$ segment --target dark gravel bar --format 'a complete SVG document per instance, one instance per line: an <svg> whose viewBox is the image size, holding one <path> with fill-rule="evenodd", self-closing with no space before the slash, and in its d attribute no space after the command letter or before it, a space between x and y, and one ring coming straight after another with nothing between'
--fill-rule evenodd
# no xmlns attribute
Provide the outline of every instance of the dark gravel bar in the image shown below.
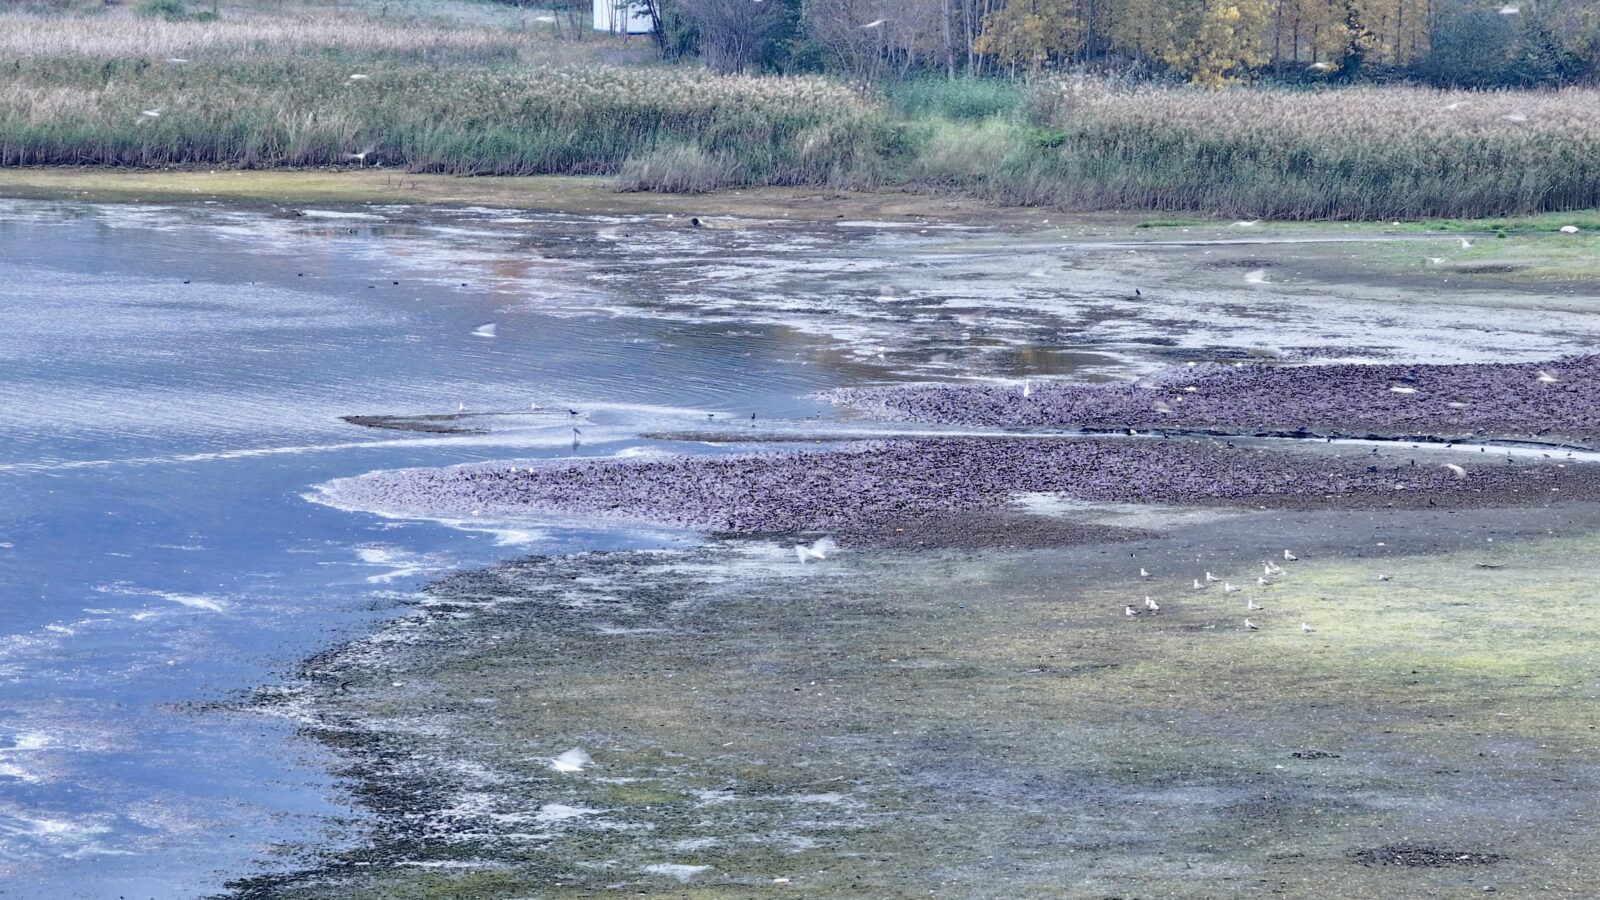
<svg viewBox="0 0 1600 900"><path fill-rule="evenodd" d="M385 472L334 483L329 490L339 502L364 507L442 515L469 515L474 512L534 511L666 524L711 532L748 534L828 532L864 546L903 546L917 542L905 535L935 519L948 520L936 545L993 546L1022 519L1052 521L1015 512L1013 501L1018 492L1055 492L1085 501L1291 507L1520 505L1600 496L1600 465L1509 462L1502 456L1454 454L1466 473L1459 474L1429 455L1332 448L1318 444L1301 448L1265 449L1209 440L1107 437L907 439L856 443L837 449L734 455L573 461L529 467L492 464ZM1105 534L1046 533L1025 543L1068 543Z"/></svg>
<svg viewBox="0 0 1600 900"><path fill-rule="evenodd" d="M833 401L886 419L972 426L1190 430L1269 435L1358 436L1453 439L1488 438L1544 441L1600 447L1600 355L1585 355L1541 363L1437 365L1232 366L1213 364L1174 368L1130 384L1034 384L1026 398L1020 385L913 385L842 389L826 395Z"/></svg>

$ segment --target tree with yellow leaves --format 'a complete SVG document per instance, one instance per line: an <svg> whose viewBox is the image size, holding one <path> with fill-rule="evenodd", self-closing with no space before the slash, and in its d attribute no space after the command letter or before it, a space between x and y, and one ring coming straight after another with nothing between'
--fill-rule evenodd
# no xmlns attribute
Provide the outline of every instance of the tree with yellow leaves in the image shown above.
<svg viewBox="0 0 1600 900"><path fill-rule="evenodd" d="M1192 83L1220 90L1235 79L1240 70L1263 65L1271 59L1267 44L1267 31L1272 11L1270 0L1203 0L1190 8L1182 27L1174 30L1175 38L1162 53L1163 60L1178 71L1188 74Z"/></svg>
<svg viewBox="0 0 1600 900"><path fill-rule="evenodd" d="M1003 65L1037 71L1050 61L1060 59L1078 51L1084 41L1084 27L1073 0L1012 0L1002 8L984 18L981 32L972 47L978 53L992 56Z"/></svg>

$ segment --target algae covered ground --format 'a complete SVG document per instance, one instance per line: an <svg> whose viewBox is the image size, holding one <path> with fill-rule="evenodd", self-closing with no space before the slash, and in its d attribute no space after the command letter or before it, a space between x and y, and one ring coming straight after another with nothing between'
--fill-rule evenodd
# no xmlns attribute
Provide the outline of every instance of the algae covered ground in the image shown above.
<svg viewBox="0 0 1600 900"><path fill-rule="evenodd" d="M420 594L416 611L378 634L310 662L298 687L259 699L338 751L359 799L380 813L361 851L326 854L302 847L299 874L236 884L239 895L267 897L768 896L1464 896L1494 889L1512 896L1592 896L1600 879L1591 799L1600 777L1593 560L1600 517L1590 505L1375 513L1144 509L1131 519L1160 537L1029 552L848 552L802 566L783 543L735 540L686 551L535 558L444 578ZM1064 507L1057 513L1093 522L1125 521L1128 509ZM550 760L578 747L594 760L577 772L555 772ZM1191 586L1208 571L1243 590ZM1265 560L1285 570L1259 585Z"/></svg>

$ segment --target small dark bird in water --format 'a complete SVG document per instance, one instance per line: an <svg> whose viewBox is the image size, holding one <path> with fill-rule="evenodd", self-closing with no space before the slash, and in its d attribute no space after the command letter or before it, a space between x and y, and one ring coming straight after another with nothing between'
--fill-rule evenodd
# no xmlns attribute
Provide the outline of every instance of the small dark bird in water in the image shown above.
<svg viewBox="0 0 1600 900"><path fill-rule="evenodd" d="M1138 297L1142 297L1142 295L1141 291L1137 288L1135 290L1135 296Z"/></svg>
<svg viewBox="0 0 1600 900"><path fill-rule="evenodd" d="M577 410L568 408L569 414L575 417L579 415L579 413Z"/></svg>
<svg viewBox="0 0 1600 900"><path fill-rule="evenodd" d="M191 283L190 280L186 279L182 282L185 284L189 284Z"/></svg>
<svg viewBox="0 0 1600 900"><path fill-rule="evenodd" d="M696 228L704 227L702 221L697 217L691 217L690 222L691 227Z"/></svg>

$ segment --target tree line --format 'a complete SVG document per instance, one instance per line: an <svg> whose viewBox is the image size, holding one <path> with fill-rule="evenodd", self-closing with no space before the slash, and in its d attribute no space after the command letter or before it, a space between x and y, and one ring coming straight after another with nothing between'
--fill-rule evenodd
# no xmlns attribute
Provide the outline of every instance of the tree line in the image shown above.
<svg viewBox="0 0 1600 900"><path fill-rule="evenodd" d="M655 38L665 57L700 56L713 71L827 71L866 83L913 76L1021 74L1068 68L1189 81L1217 88L1237 80L1324 81L1410 80L1455 87L1539 87L1595 81L1600 75L1600 0L614 0L646 11L656 23ZM557 0L586 8L588 0Z"/></svg>

